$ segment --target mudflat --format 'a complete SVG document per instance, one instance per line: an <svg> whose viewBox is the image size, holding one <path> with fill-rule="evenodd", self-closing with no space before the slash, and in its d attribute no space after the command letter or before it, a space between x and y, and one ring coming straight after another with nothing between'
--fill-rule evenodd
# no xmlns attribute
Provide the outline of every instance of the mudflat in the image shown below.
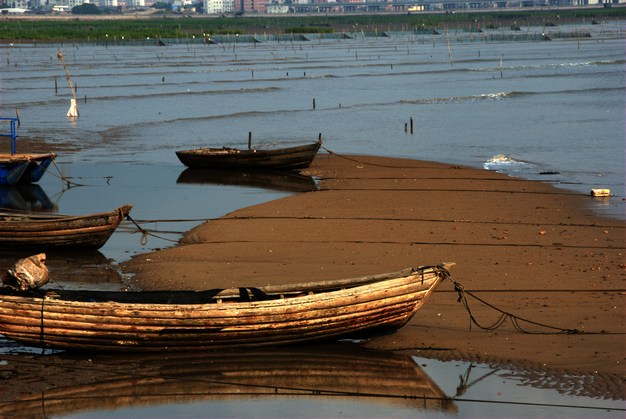
<svg viewBox="0 0 626 419"><path fill-rule="evenodd" d="M453 262L452 279L463 286L474 323L452 282L446 280L410 322L394 334L375 337L360 344L366 347L453 359L524 364L551 369L606 375L623 394L625 354L625 260L626 222L597 216L587 205L594 198L541 183L518 179L484 170L421 161L363 156L344 156L320 154L306 173L321 179L319 191L300 194L235 211L201 225L186 233L178 246L134 257L122 265L141 289L198 289L262 285L351 277L395 271L408 267ZM503 318L498 328L489 328Z"/></svg>

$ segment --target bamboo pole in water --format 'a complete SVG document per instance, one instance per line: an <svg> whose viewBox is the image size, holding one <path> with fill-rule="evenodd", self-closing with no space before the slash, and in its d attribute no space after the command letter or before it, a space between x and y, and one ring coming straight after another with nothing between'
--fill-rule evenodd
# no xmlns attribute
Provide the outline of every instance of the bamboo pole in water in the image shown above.
<svg viewBox="0 0 626 419"><path fill-rule="evenodd" d="M77 118L79 115L76 97L74 88L65 62L62 52L59 50L57 53L57 57L61 62L63 66L64 70L72 95L71 104L67 114L68 117Z"/></svg>

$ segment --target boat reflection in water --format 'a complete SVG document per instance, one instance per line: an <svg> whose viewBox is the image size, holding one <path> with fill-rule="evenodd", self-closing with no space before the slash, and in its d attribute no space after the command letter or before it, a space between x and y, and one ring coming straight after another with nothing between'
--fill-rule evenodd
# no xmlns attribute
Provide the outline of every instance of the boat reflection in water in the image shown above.
<svg viewBox="0 0 626 419"><path fill-rule="evenodd" d="M60 353L36 358L20 355L4 356L5 362L0 363L0 375L12 378L4 391L0 391L0 416L52 416L111 410L143 408L179 404L203 403L196 414L211 412L210 416L220 416L218 405L227 401L229 415L238 415L237 409L247 401L278 403L282 401L315 403L315 416L319 416L328 403L348 404L352 406L377 405L389 413L395 408L408 409L412 412L424 411L455 413L458 408L421 369L410 357L383 352L362 351L349 345L336 345L329 348L297 348L274 350L227 351L199 353L165 353L130 356L96 355L89 357ZM303 412L284 412L279 410L276 414L301 416ZM251 416L258 416L258 409Z"/></svg>
<svg viewBox="0 0 626 419"><path fill-rule="evenodd" d="M310 176L306 176L297 172L283 171L249 170L205 169L197 169L189 168L180 173L176 183L193 184L232 185L238 186L255 187L279 191L290 192L304 192L317 190L318 186L314 178Z"/></svg>
<svg viewBox="0 0 626 419"><path fill-rule="evenodd" d="M0 186L0 208L4 208L16 210L39 212L53 212L57 210L57 205L51 201L44 190L37 184L26 183L13 186Z"/></svg>

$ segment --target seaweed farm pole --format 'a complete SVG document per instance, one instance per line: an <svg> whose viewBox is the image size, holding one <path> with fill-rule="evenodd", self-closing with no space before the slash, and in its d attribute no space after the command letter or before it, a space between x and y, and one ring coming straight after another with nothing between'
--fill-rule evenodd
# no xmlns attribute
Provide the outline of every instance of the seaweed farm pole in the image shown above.
<svg viewBox="0 0 626 419"><path fill-rule="evenodd" d="M77 118L79 115L76 98L75 91L72 85L72 83L66 64L64 60L63 55L59 49L57 52L57 57L61 62L63 66L64 70L72 95L71 104L66 116L73 118Z"/></svg>
<svg viewBox="0 0 626 419"><path fill-rule="evenodd" d="M448 56L449 62L451 66L453 65L452 62L451 51L451 47L448 34L448 28L446 28L446 39L448 50Z"/></svg>

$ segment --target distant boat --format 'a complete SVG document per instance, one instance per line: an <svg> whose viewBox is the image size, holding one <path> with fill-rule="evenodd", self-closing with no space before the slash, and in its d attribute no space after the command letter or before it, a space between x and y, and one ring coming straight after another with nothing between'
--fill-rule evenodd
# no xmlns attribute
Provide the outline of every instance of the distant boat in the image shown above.
<svg viewBox="0 0 626 419"><path fill-rule="evenodd" d="M78 216L5 210L0 210L0 249L10 250L27 249L37 250L41 249L69 248L80 249L97 249L103 246L113 233L120 223L129 213L132 207L131 205L126 205L109 212Z"/></svg>
<svg viewBox="0 0 626 419"><path fill-rule="evenodd" d="M257 169L299 170L308 167L312 162L322 144L321 135L317 142L311 144L284 148L268 149L259 149L251 148L247 149L227 148L204 148L176 151L176 155L182 163L191 168L204 168Z"/></svg>
<svg viewBox="0 0 626 419"><path fill-rule="evenodd" d="M16 153L16 141L17 137L16 130L16 126L19 122L18 118L0 118L0 123L9 123L10 129L10 133L0 132L0 137L7 137L10 141L10 153L0 153L0 186L11 186L23 183L34 183L39 181L51 163L56 157L55 153L35 154Z"/></svg>
<svg viewBox="0 0 626 419"><path fill-rule="evenodd" d="M393 273L346 279L250 288L216 289L201 291L153 291L131 292L88 291L38 288L28 291L15 291L7 281L0 291L0 335L30 346L82 351L132 351L137 352L200 351L229 348L256 348L264 346L283 346L333 340L346 337L365 336L393 331L405 325L423 305L436 288L449 274L445 265L413 268Z"/></svg>

